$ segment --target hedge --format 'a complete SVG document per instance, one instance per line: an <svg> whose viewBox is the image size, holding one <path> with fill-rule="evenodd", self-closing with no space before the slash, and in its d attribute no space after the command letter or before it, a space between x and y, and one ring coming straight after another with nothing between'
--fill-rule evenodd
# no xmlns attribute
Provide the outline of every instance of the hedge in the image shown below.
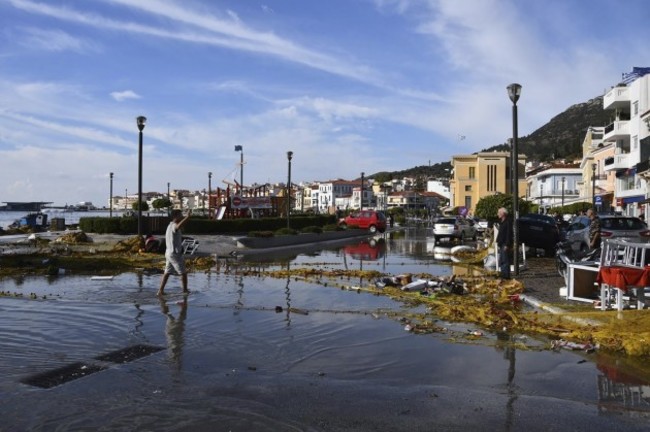
<svg viewBox="0 0 650 432"><path fill-rule="evenodd" d="M243 234L253 231L275 231L288 227L286 218L233 219L221 220L211 220L199 217L190 217L183 228L183 232L188 235L213 234ZM137 217L81 217L79 223L79 228L85 232L103 234L111 233L118 234L136 234L138 229ZM301 230L308 227L322 227L336 222L334 215L311 215L290 217L290 227L294 230ZM143 234L164 234L170 219L166 216L159 216L151 217L143 216L142 225Z"/></svg>

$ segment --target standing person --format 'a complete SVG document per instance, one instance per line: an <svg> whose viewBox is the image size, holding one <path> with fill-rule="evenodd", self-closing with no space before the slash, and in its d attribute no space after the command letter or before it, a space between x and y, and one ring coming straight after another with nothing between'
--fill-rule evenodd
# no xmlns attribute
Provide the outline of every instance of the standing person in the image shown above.
<svg viewBox="0 0 650 432"><path fill-rule="evenodd" d="M587 215L591 220L589 228L589 233L590 249L593 250L599 248L601 243L601 233L600 235L601 227L600 220L597 215L595 210L591 208L587 210Z"/></svg>
<svg viewBox="0 0 650 432"><path fill-rule="evenodd" d="M500 277L503 279L510 279L510 252L512 248L513 238L512 222L508 217L508 211L503 207L498 209L497 215L500 222L496 241L499 253L499 259Z"/></svg>
<svg viewBox="0 0 650 432"><path fill-rule="evenodd" d="M182 234L181 229L191 215L191 209L184 218L181 210L175 209L171 215L172 219L169 224L166 231L166 249L165 256L166 260L164 272L161 281L160 287L157 293L158 297L164 295L164 289L171 273L174 272L181 277L183 293L189 293L188 288L187 272L185 266L182 245Z"/></svg>

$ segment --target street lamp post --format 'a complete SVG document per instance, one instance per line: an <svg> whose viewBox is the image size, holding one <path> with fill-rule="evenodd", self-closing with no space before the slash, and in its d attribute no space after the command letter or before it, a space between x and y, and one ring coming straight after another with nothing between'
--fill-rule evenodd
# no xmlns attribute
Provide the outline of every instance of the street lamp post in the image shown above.
<svg viewBox="0 0 650 432"><path fill-rule="evenodd" d="M518 241L518 221L519 217L518 194L518 130L517 107L517 102L521 94L522 85L513 83L507 86L508 95L513 104L512 111L513 135L512 139L513 189L512 193L513 199L512 205L513 213L513 259L514 275L518 276L519 272Z"/></svg>
<svg viewBox="0 0 650 432"><path fill-rule="evenodd" d="M287 152L288 166L288 170L287 193L287 203L286 207L287 217L287 228L290 228L290 220L291 186L291 162L293 154L292 150Z"/></svg>
<svg viewBox="0 0 650 432"><path fill-rule="evenodd" d="M593 162L592 167L592 207L595 211L596 205L595 186L596 176L596 172L597 164Z"/></svg>
<svg viewBox="0 0 650 432"><path fill-rule="evenodd" d="M139 140L138 163L138 237L140 242L144 241L143 240L142 235L142 164L143 130L145 126L147 118L143 116L138 116L136 120L139 133Z"/></svg>
<svg viewBox="0 0 650 432"><path fill-rule="evenodd" d="M364 177L365 173L363 172L361 172L361 176L360 201L360 210L363 210L363 205L364 187Z"/></svg>
<svg viewBox="0 0 650 432"><path fill-rule="evenodd" d="M128 194L128 189L125 189L124 206L125 211L127 210Z"/></svg>
<svg viewBox="0 0 650 432"><path fill-rule="evenodd" d="M244 163L243 150L243 146L241 145L235 145L235 151L239 151L240 153L240 195L243 195L243 179Z"/></svg>
<svg viewBox="0 0 650 432"><path fill-rule="evenodd" d="M112 217L113 203L113 181L114 173L112 172L110 172L110 188L109 207L109 217Z"/></svg>
<svg viewBox="0 0 650 432"><path fill-rule="evenodd" d="M564 208L564 204L565 188L565 178L564 176L561 178L562 182L562 196L561 201L562 211L564 211L563 206Z"/></svg>
<svg viewBox="0 0 650 432"><path fill-rule="evenodd" d="M171 208L172 206L170 194L170 182L167 182L167 190L168 208L168 216L172 215L171 214Z"/></svg>
<svg viewBox="0 0 650 432"><path fill-rule="evenodd" d="M211 218L212 218L211 204L211 184L212 172L208 172L208 217Z"/></svg>

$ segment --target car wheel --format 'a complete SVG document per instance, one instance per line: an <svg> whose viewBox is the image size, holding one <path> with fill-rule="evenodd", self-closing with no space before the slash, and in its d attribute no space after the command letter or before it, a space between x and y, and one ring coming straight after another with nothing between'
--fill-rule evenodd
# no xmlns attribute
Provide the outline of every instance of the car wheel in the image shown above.
<svg viewBox="0 0 650 432"><path fill-rule="evenodd" d="M377 227L375 225L371 225L369 228L369 231L374 234L377 232Z"/></svg>

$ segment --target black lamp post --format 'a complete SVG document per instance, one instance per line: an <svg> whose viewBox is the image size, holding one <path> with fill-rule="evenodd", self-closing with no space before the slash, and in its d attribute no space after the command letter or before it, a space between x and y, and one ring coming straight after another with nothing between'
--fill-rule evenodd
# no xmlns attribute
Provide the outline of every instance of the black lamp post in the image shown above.
<svg viewBox="0 0 650 432"><path fill-rule="evenodd" d="M596 207L595 184L596 180L596 172L597 164L593 162L592 167L592 207L595 211Z"/></svg>
<svg viewBox="0 0 650 432"><path fill-rule="evenodd" d="M170 189L170 182L167 182L167 191L168 207L168 216L170 216L171 212L172 202L171 204Z"/></svg>
<svg viewBox="0 0 650 432"><path fill-rule="evenodd" d="M513 133L512 143L513 183L513 189L512 193L513 199L512 205L513 213L513 259L514 275L518 276L519 271L518 242L518 221L519 217L518 200L518 140L517 102L521 94L522 85L514 83L507 86L508 95L513 104L512 111Z"/></svg>
<svg viewBox="0 0 650 432"><path fill-rule="evenodd" d="M138 237L141 242L142 240L142 158L143 136L143 130L145 126L147 118L143 116L138 116L136 120L139 133L139 141L138 164L138 233Z"/></svg>
<svg viewBox="0 0 650 432"><path fill-rule="evenodd" d="M113 201L113 181L114 173L112 172L110 172L110 187L109 206L109 217L112 217Z"/></svg>
<svg viewBox="0 0 650 432"><path fill-rule="evenodd" d="M127 210L128 194L128 189L125 189L124 206L125 211Z"/></svg>
<svg viewBox="0 0 650 432"><path fill-rule="evenodd" d="M562 199L561 203L562 207L562 211L564 211L563 209L564 205L564 201L565 185L565 178L564 176L561 178L562 182Z"/></svg>
<svg viewBox="0 0 650 432"><path fill-rule="evenodd" d="M363 172L361 172L361 176L360 201L360 210L363 210L363 205L364 187L364 177L365 173Z"/></svg>
<svg viewBox="0 0 650 432"><path fill-rule="evenodd" d="M287 193L287 203L286 207L287 217L287 228L290 228L290 217L291 195L291 162L293 154L292 150L287 152L288 166L288 170Z"/></svg>
<svg viewBox="0 0 650 432"><path fill-rule="evenodd" d="M208 215L210 219L212 217L211 204L211 184L212 172L208 172Z"/></svg>
<svg viewBox="0 0 650 432"><path fill-rule="evenodd" d="M244 163L243 150L243 146L241 145L235 145L235 151L239 151L240 153L240 195L243 195L243 179Z"/></svg>

